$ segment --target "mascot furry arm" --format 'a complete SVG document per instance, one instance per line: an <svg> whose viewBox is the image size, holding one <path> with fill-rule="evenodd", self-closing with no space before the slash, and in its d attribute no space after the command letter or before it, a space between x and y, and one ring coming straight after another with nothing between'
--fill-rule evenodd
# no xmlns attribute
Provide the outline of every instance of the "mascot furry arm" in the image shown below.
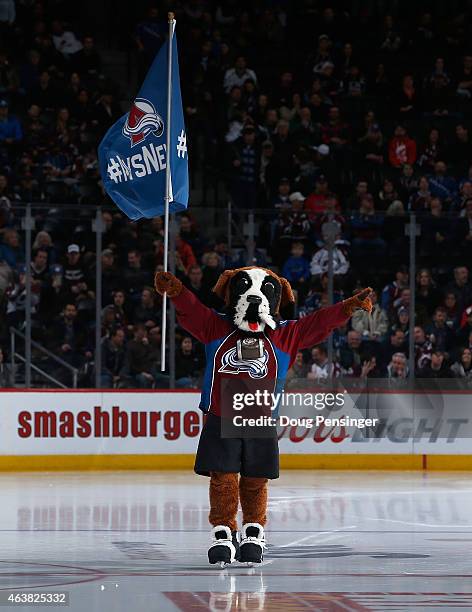
<svg viewBox="0 0 472 612"><path fill-rule="evenodd" d="M332 306L323 308L301 319L286 322L275 330L279 344L288 349L292 362L295 357L297 350L311 347L323 341L335 328L344 325L356 309L362 309L371 313L372 303L370 299L372 288L366 288L349 298ZM162 295L165 291L175 305L179 324L196 338L205 344L230 332L234 327L234 323L218 314L213 310L202 304L191 291L184 287L181 281L170 272L157 272L155 276L155 290ZM225 301L227 307L230 303L230 289L231 281L240 270L252 270L252 268L224 271L213 291ZM277 276L269 270L263 270L279 281L281 287L280 296L276 305L274 314L278 314L279 308L295 300L289 284L285 279Z"/></svg>

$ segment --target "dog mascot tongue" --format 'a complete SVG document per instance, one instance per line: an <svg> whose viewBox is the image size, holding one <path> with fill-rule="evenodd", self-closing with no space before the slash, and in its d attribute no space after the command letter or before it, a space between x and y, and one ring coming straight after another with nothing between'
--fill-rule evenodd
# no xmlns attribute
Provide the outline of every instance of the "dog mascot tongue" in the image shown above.
<svg viewBox="0 0 472 612"><path fill-rule="evenodd" d="M212 540L208 552L209 563L221 566L236 560L247 563L261 563L265 546L264 528L266 521L268 481L279 477L279 455L276 427L269 427L264 437L248 437L241 428L241 438L222 436L222 420L232 414L227 391L229 382L235 389L240 382L241 388L278 393L282 391L287 371L295 359L298 350L310 348L323 341L336 327L344 325L358 308L371 312L370 288L364 289L352 297L332 306L321 309L299 320L280 321L279 309L295 300L287 280L266 269L255 267L247 267L223 272L213 290L225 303L225 314L220 314L205 306L170 272L157 272L155 278L155 289L162 295L165 291L174 304L179 324L205 345L207 358L200 407L208 416L202 430L195 462L195 473L210 477L210 518ZM236 517L240 503L243 515L243 527L239 534Z"/></svg>

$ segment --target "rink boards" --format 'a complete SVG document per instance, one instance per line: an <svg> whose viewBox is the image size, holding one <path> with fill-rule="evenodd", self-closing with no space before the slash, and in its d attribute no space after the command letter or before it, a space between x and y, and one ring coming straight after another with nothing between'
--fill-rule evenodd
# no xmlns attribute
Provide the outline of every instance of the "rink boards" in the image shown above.
<svg viewBox="0 0 472 612"><path fill-rule="evenodd" d="M199 394L194 391L165 392L113 391L0 391L0 470L127 469L191 469L204 416L198 408ZM472 469L472 450L471 393L458 392L398 393L387 392L358 396L347 396L342 408L332 411L314 411L332 417L367 417L378 420L377 428L361 429L351 426L318 424L311 427L292 424L279 428L281 463L282 468L344 469Z"/></svg>

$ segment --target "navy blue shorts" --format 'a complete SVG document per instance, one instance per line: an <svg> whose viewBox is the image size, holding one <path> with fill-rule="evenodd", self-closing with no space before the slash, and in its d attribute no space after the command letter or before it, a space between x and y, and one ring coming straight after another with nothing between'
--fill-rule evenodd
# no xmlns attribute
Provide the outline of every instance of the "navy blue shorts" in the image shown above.
<svg viewBox="0 0 472 612"><path fill-rule="evenodd" d="M272 479L279 478L279 451L276 427L268 428L266 437L258 438L222 438L221 433L221 417L209 414L203 427L199 441L194 470L198 475L210 476L210 472L238 473L243 476Z"/></svg>

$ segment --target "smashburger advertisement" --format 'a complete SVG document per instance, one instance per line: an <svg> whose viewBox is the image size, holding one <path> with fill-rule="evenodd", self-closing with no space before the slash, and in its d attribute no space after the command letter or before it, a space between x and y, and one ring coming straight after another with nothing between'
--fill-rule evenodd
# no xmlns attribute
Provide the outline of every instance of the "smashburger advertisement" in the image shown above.
<svg viewBox="0 0 472 612"><path fill-rule="evenodd" d="M205 416L198 408L199 392L148 392L48 391L44 392L0 392L0 454L7 456L15 455L160 454L194 454ZM381 397L368 416L382 418L371 421L379 423L373 431L345 424L366 415L348 397L336 415L340 419L300 419L285 417L279 419L279 436L281 453L288 454L418 454L422 453L469 454L471 449L472 425L469 412L471 394L453 394L426 402L422 396L392 393Z"/></svg>

